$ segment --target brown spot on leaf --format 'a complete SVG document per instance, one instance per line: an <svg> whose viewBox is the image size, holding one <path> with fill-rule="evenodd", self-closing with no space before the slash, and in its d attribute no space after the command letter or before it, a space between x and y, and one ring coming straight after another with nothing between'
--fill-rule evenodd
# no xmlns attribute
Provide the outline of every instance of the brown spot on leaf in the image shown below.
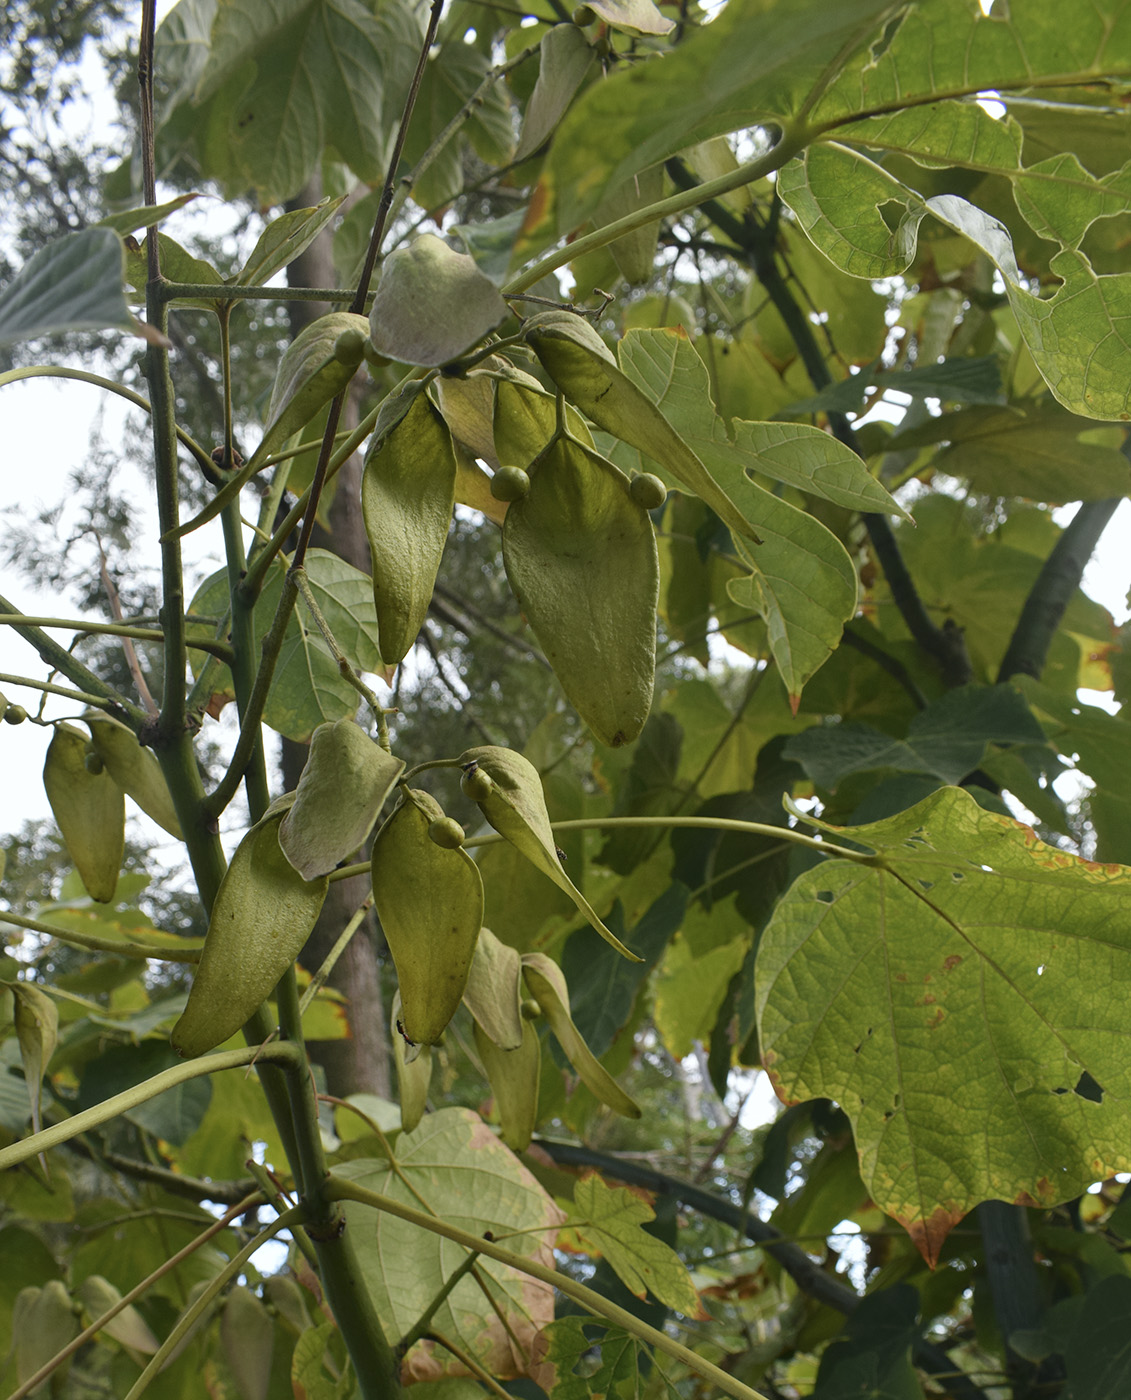
<svg viewBox="0 0 1131 1400"><path fill-rule="evenodd" d="M963 955L953 954L944 959L943 970L947 973L963 962Z"/></svg>

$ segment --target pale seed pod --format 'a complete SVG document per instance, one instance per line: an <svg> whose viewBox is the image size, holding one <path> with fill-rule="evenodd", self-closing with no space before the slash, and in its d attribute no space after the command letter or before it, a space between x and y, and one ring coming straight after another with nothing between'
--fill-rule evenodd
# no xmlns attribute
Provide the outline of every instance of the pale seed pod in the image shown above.
<svg viewBox="0 0 1131 1400"><path fill-rule="evenodd" d="M522 1045L523 1029L520 1011L521 989L521 959L517 950L501 941L485 926L481 931L463 997L464 1002L478 1026L502 1050L515 1050Z"/></svg>
<svg viewBox="0 0 1131 1400"><path fill-rule="evenodd" d="M447 849L435 843L428 833L432 823L445 815L437 802L426 792L406 788L400 805L380 829L373 845L371 866L374 903L397 973L402 1008L398 1028L407 1041L417 1044L437 1044L458 1007L467 983L483 919L483 887L478 868L463 849Z"/></svg>
<svg viewBox="0 0 1131 1400"><path fill-rule="evenodd" d="M310 750L291 805L281 823L279 837L282 850L296 871L307 881L327 874L366 841L388 796L405 766L377 743L350 717L318 726L312 737Z"/></svg>
<svg viewBox="0 0 1131 1400"><path fill-rule="evenodd" d="M524 1022L522 1042L518 1049L501 1050L477 1022L474 1027L476 1047L488 1077L500 1123L502 1141L515 1152L523 1152L528 1146L537 1123L541 1053L540 1037L530 1022Z"/></svg>
<svg viewBox="0 0 1131 1400"><path fill-rule="evenodd" d="M207 936L184 1013L174 1027L170 1039L178 1054L192 1058L216 1047L237 1032L268 997L301 950L318 917L328 889L328 878L305 881L288 861L279 844L281 813L277 812L251 828L237 847L213 904Z"/></svg>
<svg viewBox="0 0 1131 1400"><path fill-rule="evenodd" d="M125 807L123 790L108 771L96 774L85 768L87 737L71 725L59 724L56 728L47 752L43 773L45 791L71 858L88 893L96 901L107 903L113 899L124 852Z"/></svg>

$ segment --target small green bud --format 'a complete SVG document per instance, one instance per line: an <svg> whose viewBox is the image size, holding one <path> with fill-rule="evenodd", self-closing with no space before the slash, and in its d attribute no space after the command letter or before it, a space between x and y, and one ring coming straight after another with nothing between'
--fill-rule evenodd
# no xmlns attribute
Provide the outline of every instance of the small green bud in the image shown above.
<svg viewBox="0 0 1131 1400"><path fill-rule="evenodd" d="M461 780L461 790L466 797L473 801L478 802L486 800L494 790L494 782L490 775L479 768L477 763L472 763L464 770Z"/></svg>
<svg viewBox="0 0 1131 1400"><path fill-rule="evenodd" d="M630 494L636 504L649 511L656 509L663 505L667 497L667 488L659 477L649 472L633 477L630 486Z"/></svg>
<svg viewBox="0 0 1131 1400"><path fill-rule="evenodd" d="M431 840L440 847L453 850L462 847L465 839L465 831L458 821L448 816L433 819L428 828L428 834Z"/></svg>
<svg viewBox="0 0 1131 1400"><path fill-rule="evenodd" d="M499 468L492 476L490 486L491 494L500 501L513 502L525 496L530 491L530 478L526 471L521 468L513 466L505 466Z"/></svg>

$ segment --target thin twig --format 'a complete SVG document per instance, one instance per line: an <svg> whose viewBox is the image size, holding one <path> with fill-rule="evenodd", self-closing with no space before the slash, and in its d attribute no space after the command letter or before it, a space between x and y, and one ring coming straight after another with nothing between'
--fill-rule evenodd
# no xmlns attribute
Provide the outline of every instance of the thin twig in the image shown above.
<svg viewBox="0 0 1131 1400"><path fill-rule="evenodd" d="M159 712L141 669L132 638L122 633L121 640L128 667L144 707L151 716ZM100 536L96 533L95 537L99 556L100 577L112 615L117 623L123 623L124 617L119 595L109 572L105 553Z"/></svg>

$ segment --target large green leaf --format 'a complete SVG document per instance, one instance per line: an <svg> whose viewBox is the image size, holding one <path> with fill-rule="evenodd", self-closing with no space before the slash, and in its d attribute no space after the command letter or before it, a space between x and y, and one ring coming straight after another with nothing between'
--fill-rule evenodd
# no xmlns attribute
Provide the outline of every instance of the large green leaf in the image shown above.
<svg viewBox="0 0 1131 1400"><path fill-rule="evenodd" d="M336 1174L479 1235L489 1231L515 1252L552 1268L552 1230L562 1218L560 1211L527 1170L472 1111L450 1107L427 1116L413 1132L400 1134L395 1143L396 1161L357 1160L335 1168ZM471 1276L461 1279L433 1317L431 1326L460 1345L497 1378L506 1379L530 1373L539 1378L537 1337L554 1315L553 1289L501 1264L480 1257L476 1269L489 1280L486 1290ZM391 1343L411 1329L468 1255L462 1247L396 1218L347 1201L344 1208L364 1279ZM405 1363L405 1379L434 1379L461 1371L442 1348L424 1341L409 1351Z"/></svg>
<svg viewBox="0 0 1131 1400"><path fill-rule="evenodd" d="M380 183L420 36L419 24L408 7L393 3L382 5L377 13L357 0L287 0L267 7L249 0L236 0L217 8L207 60L198 76L194 99L225 118L227 157L256 189L263 205L278 204L299 191L329 144L358 177L372 184Z"/></svg>
<svg viewBox="0 0 1131 1400"><path fill-rule="evenodd" d="M288 626L264 712L264 722L289 738L305 743L319 724L356 714L358 693L341 675L337 661L300 600ZM309 584L322 613L338 641L359 671L374 671L381 667L370 578L326 550L309 551L306 566ZM220 619L228 612L228 583L226 571L219 571L202 584L189 607L190 628L194 617ZM283 588L284 571L282 566L270 572L252 615L257 646L269 629ZM234 698L234 686L228 668L220 668L212 689L213 711ZM213 635L212 627L204 626L205 635Z"/></svg>
<svg viewBox="0 0 1131 1400"><path fill-rule="evenodd" d="M882 29L883 20L899 7L886 0L846 0L834 6L822 0L785 4L770 0L732 0L713 22L692 34L660 63L637 64L614 72L584 93L560 124L545 167L527 230L533 246L577 226L593 213L607 193L644 169L694 144L760 120L779 121L797 111L815 79L827 80Z"/></svg>
<svg viewBox="0 0 1131 1400"><path fill-rule="evenodd" d="M865 1183L875 1202L904 1225L932 1263L949 1231L977 1202L994 1198L1049 1204L1072 1198L1094 1180L1131 1166L1128 1102L1131 1084L1124 1047L1126 998L1131 976L1131 870L1088 862L1041 843L1026 826L983 810L962 789L946 788L889 821L851 828L852 839L876 852L866 865L835 859L804 874L784 897L760 941L756 1004L763 1059L784 1102L831 1096L851 1118Z"/></svg>
<svg viewBox="0 0 1131 1400"><path fill-rule="evenodd" d="M0 347L40 336L69 332L115 328L132 332L138 329L126 303L123 290L124 251L120 235L109 228L94 227L66 236L42 248L0 292Z"/></svg>
<svg viewBox="0 0 1131 1400"><path fill-rule="evenodd" d="M1010 235L999 221L959 196L950 193L927 198L885 171L869 155L831 142L805 151L781 171L777 188L811 239L839 268L853 276L870 279L903 274L915 256L919 226L928 213L975 244L996 266L1027 346L1039 370L1060 403L1073 412L1092 418L1126 419L1131 413L1127 349L1123 327L1131 313L1131 274L1098 275L1074 242L1104 203L1105 191L1081 189L1084 213L1071 200L1063 247L1049 265L1062 284L1047 300L1033 294L1019 271ZM902 211L893 231L890 205Z"/></svg>

